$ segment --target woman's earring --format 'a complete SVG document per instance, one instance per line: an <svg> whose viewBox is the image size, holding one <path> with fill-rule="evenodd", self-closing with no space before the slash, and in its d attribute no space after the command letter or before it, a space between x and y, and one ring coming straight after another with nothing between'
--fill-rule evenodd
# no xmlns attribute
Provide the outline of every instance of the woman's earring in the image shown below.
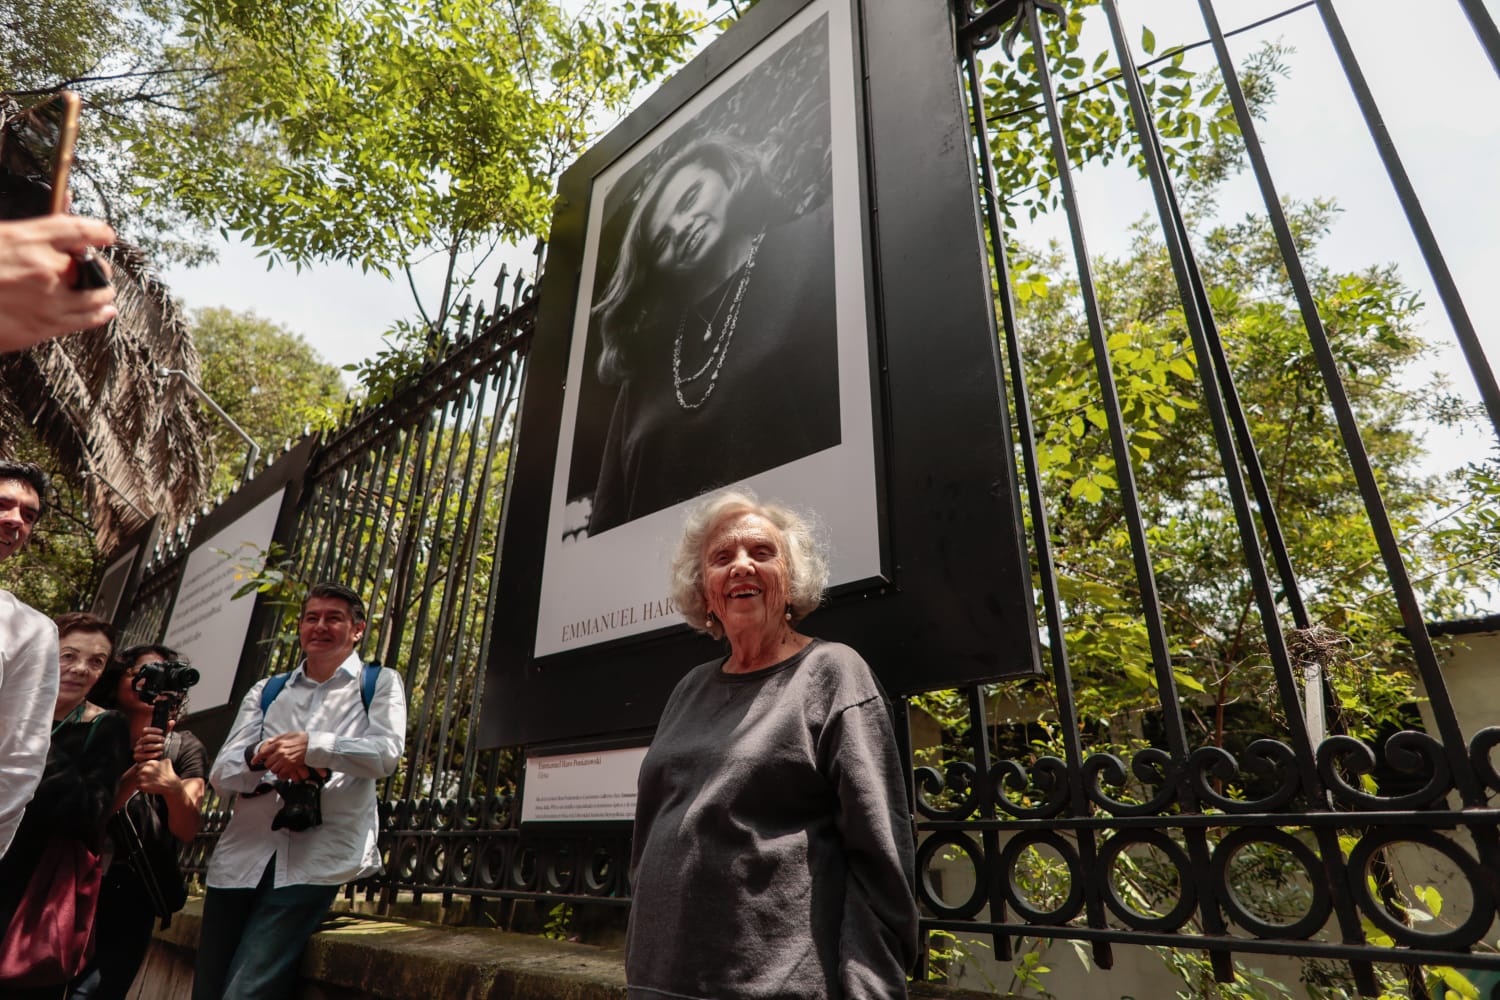
<svg viewBox="0 0 1500 1000"><path fill-rule="evenodd" d="M714 617L712 611L706 613L705 620L705 629L711 630L714 625Z"/></svg>
<svg viewBox="0 0 1500 1000"><path fill-rule="evenodd" d="M790 605L788 605L784 615L785 620L789 622L792 620L792 611Z"/></svg>

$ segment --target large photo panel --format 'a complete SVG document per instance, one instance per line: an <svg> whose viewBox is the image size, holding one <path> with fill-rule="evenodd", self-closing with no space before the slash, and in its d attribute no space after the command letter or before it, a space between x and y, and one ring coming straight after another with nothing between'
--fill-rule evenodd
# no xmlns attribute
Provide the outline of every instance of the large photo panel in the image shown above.
<svg viewBox="0 0 1500 1000"><path fill-rule="evenodd" d="M684 505L710 487L737 482L814 514L826 527L833 557L830 597L805 623L807 633L854 646L893 696L1040 670L1030 568L968 127L948 5L894 0L761 0L562 175L510 460L480 737L482 747L521 745L547 756L646 742L675 683L695 665L725 652L723 645L689 629L668 601L667 564L680 532Z"/></svg>
<svg viewBox="0 0 1500 1000"><path fill-rule="evenodd" d="M879 577L881 554L857 108L848 3L823 0L806 6L592 179L553 479L534 655L544 657L682 624L667 600L665 557L680 528L684 503L715 487L744 482L761 494L818 513L830 527L835 587Z"/></svg>

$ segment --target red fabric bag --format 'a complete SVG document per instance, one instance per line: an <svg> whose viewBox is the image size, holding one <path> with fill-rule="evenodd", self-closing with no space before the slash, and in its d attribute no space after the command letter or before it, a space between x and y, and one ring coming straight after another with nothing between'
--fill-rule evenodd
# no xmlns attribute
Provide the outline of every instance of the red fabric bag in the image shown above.
<svg viewBox="0 0 1500 1000"><path fill-rule="evenodd" d="M57 837L47 844L0 944L0 986L62 986L80 972L92 954L92 932L102 876L101 859L74 837Z"/></svg>

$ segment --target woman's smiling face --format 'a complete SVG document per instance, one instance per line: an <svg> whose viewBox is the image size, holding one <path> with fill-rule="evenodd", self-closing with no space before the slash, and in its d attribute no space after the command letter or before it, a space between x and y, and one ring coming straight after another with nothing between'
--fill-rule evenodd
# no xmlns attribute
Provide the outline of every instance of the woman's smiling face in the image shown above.
<svg viewBox="0 0 1500 1000"><path fill-rule="evenodd" d="M760 515L744 511L725 515L708 535L703 552L703 578L707 607L721 623L732 646L736 638L757 631L772 635L784 627L789 582L783 534L775 525Z"/></svg>
<svg viewBox="0 0 1500 1000"><path fill-rule="evenodd" d="M662 187L645 221L648 257L655 269L668 274L682 274L695 271L705 263L721 243L726 233L731 197L728 185L720 174L704 164L690 161L680 166Z"/></svg>

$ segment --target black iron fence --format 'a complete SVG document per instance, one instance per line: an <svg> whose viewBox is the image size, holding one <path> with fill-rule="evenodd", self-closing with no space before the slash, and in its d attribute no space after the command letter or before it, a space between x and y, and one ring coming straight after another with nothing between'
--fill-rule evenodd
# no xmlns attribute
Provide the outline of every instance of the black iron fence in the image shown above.
<svg viewBox="0 0 1500 1000"><path fill-rule="evenodd" d="M1350 289L1306 261L1306 240L1261 151L1254 99L1231 56L1212 0L1199 0L1229 138L1265 197L1258 246L1276 251L1252 315L1226 292L1236 257L1195 231L1173 168L1179 153L1157 127L1162 90L1135 64L1115 0L1066 8L1044 0L955 3L959 69L967 82L982 214L992 254L1015 441L1024 474L1036 594L1051 666L1050 683L979 687L915 699L912 712L919 847L918 892L933 941L985 938L1002 961L1048 940L1079 940L1102 968L1122 943L1206 954L1212 979L1232 980L1237 955L1274 954L1330 961L1367 996L1393 981L1418 983L1420 965L1500 970L1492 940L1500 873L1500 777L1490 759L1500 728L1462 733L1424 617L1423 599L1445 578L1444 607L1457 606L1495 570L1494 537L1462 552L1416 545L1409 534L1418 504L1379 462L1400 452L1381 399L1372 393L1355 328L1400 328L1399 318L1349 317ZM627 904L628 824L539 838L519 831L515 809L521 753L473 749L494 596L496 544L516 398L536 305L518 283L512 307L474 317L400 396L356 414L314 450L293 548L276 565L292 579L337 578L373 596L367 651L403 671L412 715L405 762L385 786L382 809L386 872L350 893ZM1118 279L1088 253L1073 173L1083 156L1068 146L1071 94L1059 94L1053 70L1070 58L1068 22L1085 13L1107 23L1111 45L1099 87L1119 98L1119 143L1149 182L1157 212L1151 255L1157 302L1124 315ZM1484 419L1500 433L1500 395L1466 310L1330 1L1315 0L1322 18L1474 377ZM1017 204L995 168L999 133L1021 127L1041 151L1038 186L1057 194L1072 237L1071 258L1051 259L1015 244L1006 224ZM128 635L156 634L182 558L170 545L143 584ZM1500 70L1500 37L1481 0L1458 0L1490 61ZM1430 724L1400 731L1402 676L1413 677L1430 701ZM1443 890L1405 883L1397 872L1413 851L1449 868ZM1283 332L1281 369L1267 368L1255 341L1275 303ZM1297 432L1281 435L1266 416L1276 398L1315 392L1297 401ZM215 801L191 860L200 869L226 815ZM265 643L265 673L291 666L291 645ZM1363 550L1314 536L1336 515L1336 534L1366 539ZM1025 79L1024 108L993 82ZM1315 553L1363 554L1359 565L1330 565ZM935 948L924 974L952 972ZM1311 485L1295 473L1335 469Z"/></svg>

